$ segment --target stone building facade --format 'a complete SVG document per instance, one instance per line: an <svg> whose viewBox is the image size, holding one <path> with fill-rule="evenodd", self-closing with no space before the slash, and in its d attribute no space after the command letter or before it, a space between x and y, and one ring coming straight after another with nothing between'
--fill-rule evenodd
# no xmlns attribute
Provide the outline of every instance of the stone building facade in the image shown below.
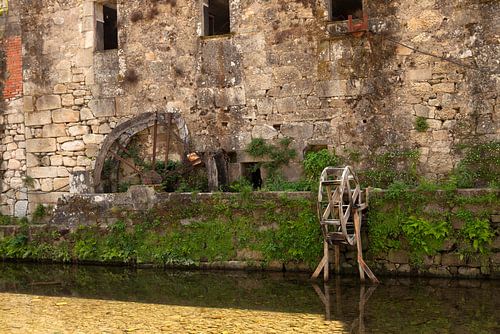
<svg viewBox="0 0 500 334"><path fill-rule="evenodd" d="M495 0L352 0L108 0L37 0L3 0L0 19L1 111L0 115L1 197L1 214L25 216L40 203L53 203L70 189L70 178L82 172L102 173L104 159L113 145L151 127L156 117L165 118L166 112L174 115L176 137L193 151L209 152L221 149L233 153L232 167L236 176L241 165L251 161L243 151L253 137L272 141L289 136L298 152L314 147L329 147L339 153L357 151L363 156L385 152L395 147L418 149L420 153L420 172L431 177L439 177L449 172L460 158L453 149L458 144L499 141L499 2ZM355 15L354 30L363 26L363 12L367 15L368 31L351 33L346 16ZM429 127L422 132L416 129L417 116Z"/></svg>

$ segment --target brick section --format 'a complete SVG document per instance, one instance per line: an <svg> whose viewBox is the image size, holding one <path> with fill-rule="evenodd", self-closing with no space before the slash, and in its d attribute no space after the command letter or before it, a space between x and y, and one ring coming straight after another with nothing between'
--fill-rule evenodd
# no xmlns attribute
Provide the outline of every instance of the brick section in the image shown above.
<svg viewBox="0 0 500 334"><path fill-rule="evenodd" d="M4 85L2 94L4 99L8 99L20 96L22 93L23 88L22 71L22 46L21 37L16 36L4 39L3 45L6 57L6 65L7 79Z"/></svg>

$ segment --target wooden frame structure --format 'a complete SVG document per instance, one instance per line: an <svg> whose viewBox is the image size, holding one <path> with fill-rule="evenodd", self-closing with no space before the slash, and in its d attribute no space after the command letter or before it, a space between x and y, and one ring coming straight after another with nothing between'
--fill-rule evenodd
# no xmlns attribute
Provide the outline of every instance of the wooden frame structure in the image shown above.
<svg viewBox="0 0 500 334"><path fill-rule="evenodd" d="M349 166L342 168L328 167L324 169L321 175L319 185L317 210L324 241L323 242L324 255L312 276L314 280L323 271L325 281L329 281L330 247L333 247L335 256L335 269L336 273L340 273L340 245L344 245L357 246L357 258L361 281L365 282L365 273L375 283L380 283L363 259L362 253L361 234L361 225L362 211L368 207L368 195L367 191L361 191L360 185L356 175L351 167Z"/></svg>

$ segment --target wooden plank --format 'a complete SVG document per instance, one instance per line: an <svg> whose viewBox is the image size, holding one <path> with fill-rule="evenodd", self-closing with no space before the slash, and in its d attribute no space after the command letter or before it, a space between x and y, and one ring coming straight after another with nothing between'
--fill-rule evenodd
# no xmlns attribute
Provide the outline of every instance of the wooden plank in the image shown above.
<svg viewBox="0 0 500 334"><path fill-rule="evenodd" d="M361 283L365 281L365 272L359 259L362 259L362 255L361 232L360 217L359 210L355 210L354 213L354 220L355 234L357 247L358 257L358 264Z"/></svg>
<svg viewBox="0 0 500 334"><path fill-rule="evenodd" d="M325 282L329 280L329 251L328 242L326 241L324 241L324 257L326 257L326 261L323 269L324 279Z"/></svg>
<svg viewBox="0 0 500 334"><path fill-rule="evenodd" d="M320 274L322 269L324 268L325 264L327 261L327 257L325 256L323 256L322 260L321 260L311 277L311 279L314 279L318 278L319 274Z"/></svg>

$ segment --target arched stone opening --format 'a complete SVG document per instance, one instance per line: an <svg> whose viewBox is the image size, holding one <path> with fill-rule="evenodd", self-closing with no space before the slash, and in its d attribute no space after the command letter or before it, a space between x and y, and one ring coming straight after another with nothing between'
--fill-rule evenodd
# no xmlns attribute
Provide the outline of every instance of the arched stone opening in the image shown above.
<svg viewBox="0 0 500 334"><path fill-rule="evenodd" d="M156 122L157 126L166 126L175 131L169 132L174 135L173 141L177 141L182 147L183 152L179 152L181 159L185 159L185 155L189 150L189 134L186 123L180 114L172 113L144 113L117 126L105 139L98 154L93 174L93 181L95 192L103 192L104 188L103 179L103 172L106 167L112 169L115 174L113 178L118 179L119 167L120 162L119 159L112 159L112 165L107 167L107 162L110 158L117 158L119 150L126 148L135 136L146 130L154 127Z"/></svg>

